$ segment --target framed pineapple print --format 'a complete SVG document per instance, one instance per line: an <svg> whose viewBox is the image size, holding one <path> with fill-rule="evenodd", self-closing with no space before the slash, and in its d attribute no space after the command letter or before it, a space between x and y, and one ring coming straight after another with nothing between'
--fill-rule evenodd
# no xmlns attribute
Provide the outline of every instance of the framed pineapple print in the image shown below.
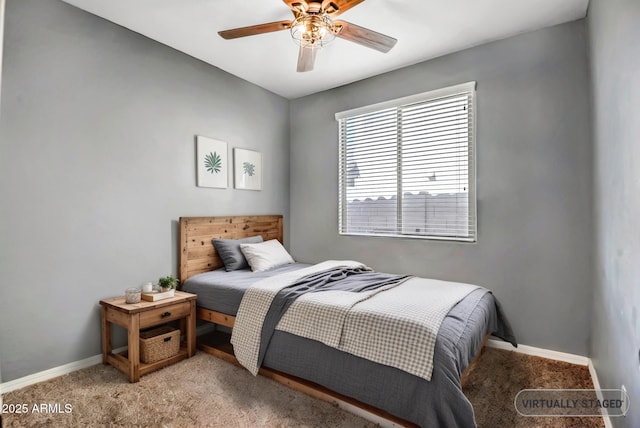
<svg viewBox="0 0 640 428"><path fill-rule="evenodd" d="M262 156L260 152L238 148L234 148L234 183L236 189L257 190L262 190Z"/></svg>
<svg viewBox="0 0 640 428"><path fill-rule="evenodd" d="M202 136L196 136L197 181L197 186L201 187L228 188L228 174L229 168L227 142L225 142Z"/></svg>

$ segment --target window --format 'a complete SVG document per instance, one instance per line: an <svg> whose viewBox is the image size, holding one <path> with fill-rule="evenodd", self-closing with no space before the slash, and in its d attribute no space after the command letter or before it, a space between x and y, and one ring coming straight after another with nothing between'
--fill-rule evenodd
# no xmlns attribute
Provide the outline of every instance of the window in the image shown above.
<svg viewBox="0 0 640 428"><path fill-rule="evenodd" d="M456 240L472 242L476 240L476 215L474 149L474 122L475 82L463 84L335 114L339 124L339 233L351 235L366 235Z"/></svg>

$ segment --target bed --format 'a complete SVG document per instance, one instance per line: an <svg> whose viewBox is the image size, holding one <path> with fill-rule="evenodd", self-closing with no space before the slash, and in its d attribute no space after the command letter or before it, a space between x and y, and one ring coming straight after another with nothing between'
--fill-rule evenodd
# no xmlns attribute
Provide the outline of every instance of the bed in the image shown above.
<svg viewBox="0 0 640 428"><path fill-rule="evenodd" d="M475 426L473 408L462 392L462 385L471 365L492 333L515 344L515 339L497 301L491 293L474 289L447 312L438 331L433 352L433 372L429 380L388 365L378 363L287 331L275 329L261 361L259 373L321 399L358 408L402 426ZM238 271L226 272L222 261L212 244L212 239L238 239L260 236L265 240L283 241L282 215L264 216L196 217L180 217L180 280L182 290L197 294L197 319L221 326L214 332L198 338L198 345L201 350L238 365L228 330L236 326L236 314L248 289L261 280L276 276L280 278L314 268L306 263L291 263L262 272Z"/></svg>

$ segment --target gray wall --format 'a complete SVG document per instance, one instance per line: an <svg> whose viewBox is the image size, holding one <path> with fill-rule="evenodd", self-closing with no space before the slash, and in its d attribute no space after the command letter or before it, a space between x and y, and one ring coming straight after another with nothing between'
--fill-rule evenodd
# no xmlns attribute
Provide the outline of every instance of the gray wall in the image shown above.
<svg viewBox="0 0 640 428"><path fill-rule="evenodd" d="M5 0L0 0L0 88L1 90L2 80L2 66L3 52L3 48L4 42L3 44L4 28L4 18L5 4ZM1 111L1 107L0 105L0 109Z"/></svg>
<svg viewBox="0 0 640 428"><path fill-rule="evenodd" d="M618 387L624 380L635 398L640 396L638 373L637 273L638 243L629 239L639 207L634 198L638 127L637 79L630 78L638 68L637 31L631 23L640 17L637 3L619 0L606 9L602 0L592 0L588 23L592 55L592 89L589 84L584 22L580 21L488 44L289 103L285 100L212 67L58 1L7 0L0 126L0 275L0 366L3 382L100 353L99 299L121 293L124 288L176 271L176 218L185 215L276 213L291 214L290 241L293 254L300 260L316 261L328 258L357 258L380 270L477 283L491 288L501 300L522 343L592 356L605 387ZM334 112L471 80L478 81L478 176L479 242L475 244L337 236L337 129ZM230 146L262 150L267 169L262 192L195 188L194 134L227 140ZM596 197L592 202L592 161L588 93L594 89L594 117ZM592 299L592 206L596 208L597 243L595 303ZM592 308L595 314L591 349L587 346ZM633 426L640 425L633 416L616 422Z"/></svg>
<svg viewBox="0 0 640 428"><path fill-rule="evenodd" d="M288 220L289 146L288 101L199 61L59 1L43 0L11 0L7 1L0 127L0 279L0 356L3 382L101 353L98 300L123 293L124 289L177 271L177 220L180 216L282 213ZM197 188L195 184L195 134L221 139L231 146L262 151L265 170L263 191Z"/></svg>
<svg viewBox="0 0 640 428"><path fill-rule="evenodd" d="M314 261L330 258L355 258L380 271L410 273L423 276L474 283L491 288L503 304L520 342L529 345L584 355L588 353L589 317L591 307L592 151L589 118L588 78L585 25L582 20L481 46L321 93L294 100L290 107L291 120L291 249L299 260ZM338 158L336 112L472 80L477 81L477 148L479 235L478 244L469 244L418 240L339 236L337 232Z"/></svg>
<svg viewBox="0 0 640 428"><path fill-rule="evenodd" d="M640 246L638 222L640 215L640 87L640 57L638 50L640 40L640 3L635 0L591 0L588 16L593 102L593 128L595 160L595 277L592 331L591 356L603 388L619 388L624 383L630 395L631 410L626 418L612 418L616 427L640 427L640 378L639 363L640 333Z"/></svg>

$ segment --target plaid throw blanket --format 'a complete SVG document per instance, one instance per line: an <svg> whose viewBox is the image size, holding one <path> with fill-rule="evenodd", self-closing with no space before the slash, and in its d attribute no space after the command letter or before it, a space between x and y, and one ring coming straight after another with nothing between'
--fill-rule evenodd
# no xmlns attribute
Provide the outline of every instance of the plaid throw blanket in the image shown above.
<svg viewBox="0 0 640 428"><path fill-rule="evenodd" d="M245 292L237 313L232 333L231 342L234 348L234 353L239 362L253 374L257 375L259 368L258 364L261 338L262 326L271 304L278 292L292 284L302 277L338 267L353 268L368 268L361 263L354 261L327 261L302 269L266 278L257 282Z"/></svg>
<svg viewBox="0 0 640 428"><path fill-rule="evenodd" d="M318 341L351 354L382 364L394 367L430 381L433 368L433 356L436 338L440 325L451 308L479 286L413 277L401 283L359 293L340 291L326 291L302 295L291 305L278 324L277 329ZM238 360L254 374L258 371L257 363L262 321L276 292L268 283L278 283L278 291L294 281L293 276L300 278L320 269L331 268L346 262L324 262L305 269L260 281L245 294L236 318L232 339Z"/></svg>
<svg viewBox="0 0 640 428"><path fill-rule="evenodd" d="M427 380L431 380L435 343L439 327L451 308L473 291L483 287L467 284L413 277L396 286L375 290L363 299L346 293L329 291L302 296L293 303L276 328L280 330L315 340L348 353L382 364L397 368Z"/></svg>

